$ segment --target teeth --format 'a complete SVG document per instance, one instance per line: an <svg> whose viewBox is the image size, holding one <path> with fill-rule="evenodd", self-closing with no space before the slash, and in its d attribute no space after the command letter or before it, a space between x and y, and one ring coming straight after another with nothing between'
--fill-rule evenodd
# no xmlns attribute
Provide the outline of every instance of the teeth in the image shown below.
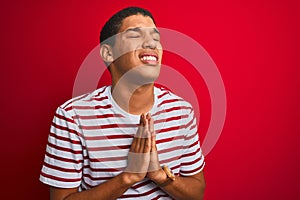
<svg viewBox="0 0 300 200"><path fill-rule="evenodd" d="M154 56L144 56L140 59L143 61L157 61L157 58Z"/></svg>

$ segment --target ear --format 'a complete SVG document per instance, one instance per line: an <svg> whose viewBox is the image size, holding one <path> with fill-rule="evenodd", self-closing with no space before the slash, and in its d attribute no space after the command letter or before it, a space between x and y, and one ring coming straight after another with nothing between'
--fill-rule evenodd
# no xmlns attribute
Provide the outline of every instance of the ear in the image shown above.
<svg viewBox="0 0 300 200"><path fill-rule="evenodd" d="M109 64L114 61L113 57L112 50L111 46L107 44L103 44L102 46L101 44L100 50L100 54L105 63L109 63Z"/></svg>

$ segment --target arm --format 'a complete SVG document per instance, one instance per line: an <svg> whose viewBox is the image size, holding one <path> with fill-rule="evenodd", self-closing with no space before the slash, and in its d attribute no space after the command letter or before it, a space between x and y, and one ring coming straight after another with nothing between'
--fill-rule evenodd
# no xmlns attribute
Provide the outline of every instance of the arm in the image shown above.
<svg viewBox="0 0 300 200"><path fill-rule="evenodd" d="M205 187L205 181L203 172L202 171L192 176L185 177L181 176L176 176L176 177L175 181L173 181L165 186L161 187L163 190L175 199L180 200L178 199L182 200L186 199L191 200L193 199L202 200L203 198ZM152 181L156 182L158 185L166 181L167 178L165 173L162 169L161 171L157 173L160 174L155 178L157 179Z"/></svg>
<svg viewBox="0 0 300 200"><path fill-rule="evenodd" d="M149 129L145 119L145 115L142 115L139 128L133 140L128 157L128 165L124 172L97 186L91 189L82 192L78 192L78 188L71 188L67 189L51 187L50 194L51 200L74 200L78 199L82 200L87 199L91 200L95 199L99 199L103 200L106 199L110 200L115 199L119 197L129 188L136 183L144 179L147 173L148 168L150 159L150 149L151 141Z"/></svg>
<svg viewBox="0 0 300 200"><path fill-rule="evenodd" d="M100 185L92 189L81 192L78 192L78 188L63 189L51 187L50 194L51 200L56 200L89 199L115 199L119 197L133 184L131 174L124 172L119 175ZM197 174L189 177L183 177L177 176L176 180L165 186L161 188L175 199L202 199L205 187L205 182L203 172ZM164 171L162 170L159 172L161 177L157 177L156 181L157 185L163 183L167 178Z"/></svg>
<svg viewBox="0 0 300 200"><path fill-rule="evenodd" d="M53 200L74 200L78 199L82 200L87 199L91 200L94 199L109 199L109 200L118 198L119 197L130 187L134 184L134 182L135 176L134 178L131 174L124 172L119 175L109 180L100 185L89 190L78 192L78 188L72 188L66 189L51 187L50 192L50 199Z"/></svg>
<svg viewBox="0 0 300 200"><path fill-rule="evenodd" d="M191 176L176 176L175 180L166 185L160 188L177 200L182 200L186 199L190 200L197 199L202 200L204 195L205 185L206 187L203 171ZM153 119L148 114L147 117L149 125L149 129L152 134L151 141L151 157L150 166L159 166L159 162L157 153L156 140ZM165 172L160 167L157 171L157 168L148 172L147 177L151 179L154 182L159 185L167 181L167 176Z"/></svg>

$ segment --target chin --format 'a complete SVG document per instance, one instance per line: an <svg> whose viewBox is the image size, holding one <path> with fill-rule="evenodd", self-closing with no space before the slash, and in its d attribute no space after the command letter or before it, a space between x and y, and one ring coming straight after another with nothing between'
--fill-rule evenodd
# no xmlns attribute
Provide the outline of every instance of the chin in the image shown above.
<svg viewBox="0 0 300 200"><path fill-rule="evenodd" d="M159 76L160 72L160 66L150 66L144 65L142 66L133 68L133 69L126 73L124 78L125 78L129 81L139 85L143 85L155 82Z"/></svg>
<svg viewBox="0 0 300 200"><path fill-rule="evenodd" d="M160 66L144 66L141 71L142 72L141 75L142 77L145 81L146 82L150 83L151 81L151 83L155 81L157 81L155 80L159 77L160 71Z"/></svg>
<svg viewBox="0 0 300 200"><path fill-rule="evenodd" d="M147 76L143 77L143 80L145 81L143 81L145 84L150 83L154 83L157 79L159 76L160 75L150 75L152 76Z"/></svg>

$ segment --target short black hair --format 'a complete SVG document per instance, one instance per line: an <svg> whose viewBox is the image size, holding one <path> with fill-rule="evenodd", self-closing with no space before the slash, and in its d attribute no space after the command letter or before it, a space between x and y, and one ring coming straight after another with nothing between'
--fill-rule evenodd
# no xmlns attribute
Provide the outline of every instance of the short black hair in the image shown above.
<svg viewBox="0 0 300 200"><path fill-rule="evenodd" d="M138 7L128 7L119 11L112 16L105 24L102 29L100 33L100 44L104 43L103 42L107 43L111 45L114 45L114 40L107 41L104 41L110 38L118 33L122 24L123 19L124 19L130 16L140 14L144 16L147 16L151 18L155 25L155 21L152 15L148 10Z"/></svg>

